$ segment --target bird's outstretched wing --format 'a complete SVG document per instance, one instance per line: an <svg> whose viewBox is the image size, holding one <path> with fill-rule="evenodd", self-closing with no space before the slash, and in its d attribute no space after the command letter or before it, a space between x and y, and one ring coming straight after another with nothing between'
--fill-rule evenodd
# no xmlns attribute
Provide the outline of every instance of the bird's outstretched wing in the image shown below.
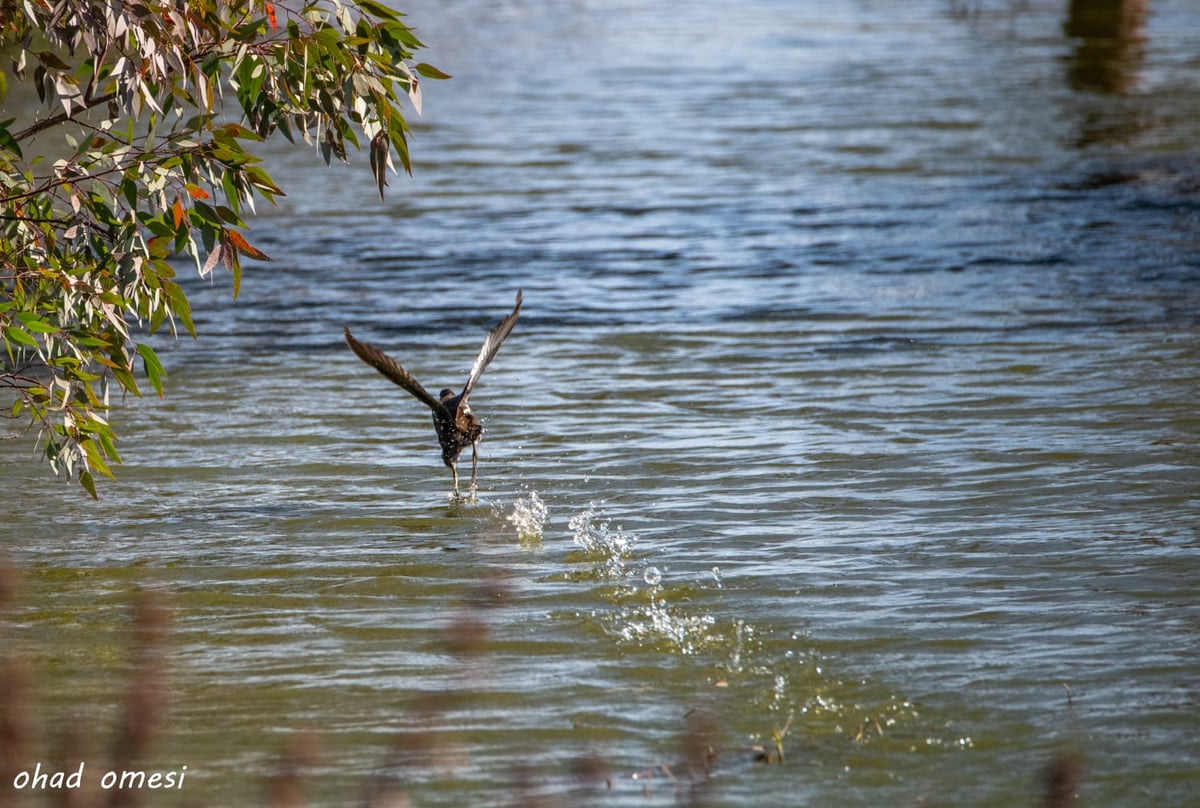
<svg viewBox="0 0 1200 808"><path fill-rule="evenodd" d="M470 373L467 383L458 398L460 402L465 401L488 365L496 355L502 343L512 330L519 316L523 298L522 291L517 291L515 307L512 312L501 320L486 336Z"/></svg>
<svg viewBox="0 0 1200 808"><path fill-rule="evenodd" d="M387 378L410 393L437 413L441 410L441 404L423 386L396 361L374 346L355 340L347 326L344 330L345 340L353 352L365 363L374 368Z"/></svg>

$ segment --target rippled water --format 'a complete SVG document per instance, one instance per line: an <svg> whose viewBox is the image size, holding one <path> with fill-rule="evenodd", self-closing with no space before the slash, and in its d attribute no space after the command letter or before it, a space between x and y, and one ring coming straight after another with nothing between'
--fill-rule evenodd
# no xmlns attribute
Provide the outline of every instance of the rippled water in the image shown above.
<svg viewBox="0 0 1200 808"><path fill-rule="evenodd" d="M246 275L241 298L192 282L200 341L161 344L170 375L166 399L130 402L119 411L125 465L95 505L27 460L28 443L0 443L9 514L0 536L27 573L26 605L10 633L34 656L50 727L75 714L107 727L125 662L123 629L135 585L168 589L174 608L172 713L160 768L189 767L186 797L226 805L258 794L288 736L320 731L312 791L321 804L346 804L373 775L408 788L419 805L495 804L542 796L573 804L911 804L1036 805L1041 767L1064 745L1082 754L1081 791L1090 805L1187 804L1200 787L1199 696L1200 372L1199 14L1184 0L1158 2L1123 52L1089 72L1104 42L1065 37L1066 2L620 4L407 4L447 83L430 83L414 144L417 177L393 179L386 204L375 200L363 158L349 169L313 169L314 154L280 149L273 173L291 196L256 219L251 239L277 260ZM487 424L476 500L453 502L426 413L344 349L341 325L390 350L432 389L465 377L483 332L505 313L519 287L527 299L521 320L471 400ZM708 745L721 753L706 777Z"/></svg>

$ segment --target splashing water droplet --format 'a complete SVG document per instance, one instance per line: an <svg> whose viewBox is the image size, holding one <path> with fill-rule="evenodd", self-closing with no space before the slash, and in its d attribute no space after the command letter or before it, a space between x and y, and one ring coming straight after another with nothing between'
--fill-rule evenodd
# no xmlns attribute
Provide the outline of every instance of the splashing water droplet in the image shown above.
<svg viewBox="0 0 1200 808"><path fill-rule="evenodd" d="M613 528L609 519L604 515L601 507L594 502L583 511L571 517L568 521L568 526L573 532L573 543L590 555L598 557L603 563L603 569L609 577L621 577L625 575L625 562L632 552L633 543L621 530L619 526Z"/></svg>
<svg viewBox="0 0 1200 808"><path fill-rule="evenodd" d="M667 604L652 598L649 605L640 609L624 613L621 618L620 636L623 640L647 644L667 643L675 652L685 655L695 654L713 641L712 632L717 620L707 613L692 615L680 614Z"/></svg>
<svg viewBox="0 0 1200 808"><path fill-rule="evenodd" d="M781 674L777 674L774 678L773 699L775 709L779 709L786 703L787 687L787 678Z"/></svg>
<svg viewBox="0 0 1200 808"><path fill-rule="evenodd" d="M535 492L530 492L528 498L516 500L513 505L513 511L506 519L516 528L519 540L524 544L538 542L542 537L543 529L548 521L548 508Z"/></svg>
<svg viewBox="0 0 1200 808"><path fill-rule="evenodd" d="M651 586L656 586L660 584L663 576L660 570L657 567L651 566L646 568L643 574L643 579L645 583Z"/></svg>
<svg viewBox="0 0 1200 808"><path fill-rule="evenodd" d="M730 654L729 667L730 671L736 673L741 672L742 663L741 660L743 648L743 636L745 628L745 620L739 619L735 622L734 643L733 648Z"/></svg>
<svg viewBox="0 0 1200 808"><path fill-rule="evenodd" d="M713 566L711 570L712 577L718 588L721 588L723 584L723 576L718 566Z"/></svg>

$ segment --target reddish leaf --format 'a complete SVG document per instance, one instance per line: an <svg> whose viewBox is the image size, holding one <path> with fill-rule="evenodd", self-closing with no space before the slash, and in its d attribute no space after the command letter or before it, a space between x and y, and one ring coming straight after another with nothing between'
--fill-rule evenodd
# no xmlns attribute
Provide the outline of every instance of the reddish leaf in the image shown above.
<svg viewBox="0 0 1200 808"><path fill-rule="evenodd" d="M254 259L266 261L271 259L266 254L249 244L241 233L235 230L225 230L229 243L240 252Z"/></svg>
<svg viewBox="0 0 1200 808"><path fill-rule="evenodd" d="M209 193L199 186L188 182L185 187L189 194L194 199L209 199L210 197Z"/></svg>
<svg viewBox="0 0 1200 808"><path fill-rule="evenodd" d="M185 218L185 213L180 199L177 196L172 207L172 211L175 228L178 230L181 226Z"/></svg>

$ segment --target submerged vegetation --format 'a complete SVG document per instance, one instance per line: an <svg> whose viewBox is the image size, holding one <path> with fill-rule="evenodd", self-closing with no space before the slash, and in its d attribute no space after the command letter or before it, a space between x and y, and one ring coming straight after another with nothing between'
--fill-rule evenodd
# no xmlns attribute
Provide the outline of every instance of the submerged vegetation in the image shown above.
<svg viewBox="0 0 1200 808"><path fill-rule="evenodd" d="M202 277L223 266L232 273L234 295L239 290L244 259L269 259L244 234L257 198L270 201L284 194L261 165L252 148L274 132L316 148L326 162L346 159L348 146L369 148L374 187L382 197L394 157L411 172L403 98L420 112L422 78L446 78L441 71L412 57L422 44L398 12L374 0L189 0L187 4L150 0L116 3L1 0L0 51L11 79L0 69L0 103L23 95L0 120L0 391L12 434L35 431L52 470L73 475L95 497L97 474L112 476L111 465L121 461L109 415L113 394L140 395L139 376L161 397L167 371L143 336L165 328L196 334L187 297L176 279L172 256L188 256Z"/></svg>

